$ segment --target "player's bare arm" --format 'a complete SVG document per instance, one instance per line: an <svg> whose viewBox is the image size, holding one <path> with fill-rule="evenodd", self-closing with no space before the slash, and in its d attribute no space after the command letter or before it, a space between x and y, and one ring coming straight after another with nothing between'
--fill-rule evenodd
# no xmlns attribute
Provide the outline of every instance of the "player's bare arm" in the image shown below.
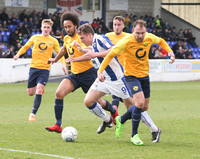
<svg viewBox="0 0 200 159"><path fill-rule="evenodd" d="M66 51L65 47L62 47L61 49L55 58L52 58L48 59L48 63L47 61L48 64L52 63L52 64L57 62L60 58L64 56L67 51Z"/></svg>
<svg viewBox="0 0 200 159"><path fill-rule="evenodd" d="M12 58L15 60L17 60L19 58L19 54L17 54Z"/></svg>

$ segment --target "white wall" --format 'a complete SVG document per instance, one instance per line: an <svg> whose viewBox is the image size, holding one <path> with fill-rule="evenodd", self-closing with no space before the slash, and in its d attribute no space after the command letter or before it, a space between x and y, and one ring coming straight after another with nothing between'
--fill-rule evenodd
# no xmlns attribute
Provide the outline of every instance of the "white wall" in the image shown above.
<svg viewBox="0 0 200 159"><path fill-rule="evenodd" d="M24 81L28 79L28 75L30 66L30 63L31 59L19 59L16 61L15 61L12 59L0 59L0 83L12 83L22 81ZM64 75L64 73L62 69L62 65L59 61L58 63L53 64L51 68L50 75L51 76L57 76Z"/></svg>
<svg viewBox="0 0 200 159"><path fill-rule="evenodd" d="M150 60L149 64L150 66L150 77L151 81L183 81L200 80L200 60L178 60L173 64L169 64L169 60ZM15 82L24 81L28 79L28 75L30 63L31 59L20 59L16 61L12 59L0 59L0 83L11 83ZM62 65L60 62L53 64L51 68L50 76L62 76L65 74L62 70Z"/></svg>

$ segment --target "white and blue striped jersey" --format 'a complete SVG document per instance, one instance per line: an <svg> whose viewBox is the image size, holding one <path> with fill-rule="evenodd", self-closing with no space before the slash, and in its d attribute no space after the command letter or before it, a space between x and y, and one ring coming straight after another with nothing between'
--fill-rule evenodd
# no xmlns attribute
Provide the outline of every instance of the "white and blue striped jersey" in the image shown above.
<svg viewBox="0 0 200 159"><path fill-rule="evenodd" d="M103 74L105 78L105 80L108 80L115 81L122 78L124 76L123 72L123 68L122 67L118 61L116 57L114 58L113 58L109 64L103 72ZM106 51L107 50L112 46L113 46L112 42L109 39L109 38L104 35L102 35L94 34L93 42L92 47L92 48L95 53L102 52ZM99 67L102 62L104 58L105 57L97 57L96 56L95 61Z"/></svg>

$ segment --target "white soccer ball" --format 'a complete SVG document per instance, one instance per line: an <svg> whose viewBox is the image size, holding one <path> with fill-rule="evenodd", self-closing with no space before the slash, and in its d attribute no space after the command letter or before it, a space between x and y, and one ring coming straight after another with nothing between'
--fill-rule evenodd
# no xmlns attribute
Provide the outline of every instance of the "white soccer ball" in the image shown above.
<svg viewBox="0 0 200 159"><path fill-rule="evenodd" d="M67 142L71 142L75 141L78 135L77 131L74 127L68 126L69 127L65 127L62 131L61 135L63 140Z"/></svg>

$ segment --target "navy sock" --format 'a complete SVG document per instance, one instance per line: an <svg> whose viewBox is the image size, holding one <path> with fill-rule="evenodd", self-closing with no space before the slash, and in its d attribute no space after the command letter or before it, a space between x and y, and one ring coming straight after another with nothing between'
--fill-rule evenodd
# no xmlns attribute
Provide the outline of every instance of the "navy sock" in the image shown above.
<svg viewBox="0 0 200 159"><path fill-rule="evenodd" d="M63 99L59 100L61 99L55 99L54 112L55 110L56 125L57 123L60 127L62 123L62 119L63 105Z"/></svg>
<svg viewBox="0 0 200 159"><path fill-rule="evenodd" d="M38 110L41 103L42 95L38 94L36 94L35 97L32 111L33 114L36 114Z"/></svg>
<svg viewBox="0 0 200 159"><path fill-rule="evenodd" d="M120 98L116 96L112 95L112 107L114 105L118 107L119 106Z"/></svg>
<svg viewBox="0 0 200 159"><path fill-rule="evenodd" d="M135 107L135 105L134 105L130 108L129 108L125 114L121 116L120 120L121 119L120 123L121 122L123 125L127 120L131 119L132 115L132 111Z"/></svg>
<svg viewBox="0 0 200 159"><path fill-rule="evenodd" d="M138 133L138 129L141 117L142 108L141 110L141 108L135 107L132 112L132 137L136 134Z"/></svg>
<svg viewBox="0 0 200 159"><path fill-rule="evenodd" d="M114 107L111 107L113 106L109 103L110 102L106 100L106 105L103 109L107 110L108 111L112 114L114 114L116 111Z"/></svg>

